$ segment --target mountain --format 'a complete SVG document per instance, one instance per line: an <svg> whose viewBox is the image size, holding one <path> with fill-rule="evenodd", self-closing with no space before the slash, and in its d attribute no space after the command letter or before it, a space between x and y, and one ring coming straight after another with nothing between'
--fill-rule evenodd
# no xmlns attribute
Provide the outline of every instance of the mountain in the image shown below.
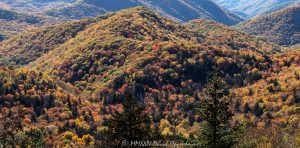
<svg viewBox="0 0 300 148"><path fill-rule="evenodd" d="M72 19L78 19L88 17L92 17L109 12L114 12L119 10L133 7L138 6L146 6L174 20L182 22L186 22L192 20L192 19L203 18L214 20L228 25L233 25L243 20L241 18L234 14L220 7L216 4L210 0L200 0L202 1L192 0L185 1L179 0L169 1L165 0L161 1L137 0L113 0L109 1L103 0L83 0L69 5L65 7L50 10L45 12L46 15L57 17L62 17Z"/></svg>
<svg viewBox="0 0 300 148"><path fill-rule="evenodd" d="M229 46L234 49L239 49L240 47L244 45L236 45L236 43L241 42L237 40L247 41L246 45L247 44L257 44L257 43L261 44L265 44L266 42L256 36L250 35L241 31L236 30L235 28L229 27L223 24L218 23L213 21L203 19L199 19L197 20L193 20L185 24L185 26L192 29L197 31L206 36L209 38L214 39L220 42L225 42ZM273 51L278 53L280 48L275 45L276 44L272 45L271 43L266 43L273 46L274 47ZM270 50L261 48L257 51L260 52L266 50Z"/></svg>
<svg viewBox="0 0 300 148"><path fill-rule="evenodd" d="M55 25L39 27L24 32L0 43L0 65L7 68L0 68L0 100L5 102L1 109L12 113L15 107L21 105L30 111L26 117L26 128L36 127L42 131L45 144L50 147L93 147L96 140L103 140L101 136L106 128L104 124L108 117L117 110L122 110L122 103L126 97L125 90L130 90L135 97L146 106L145 112L149 114L154 125L158 125L164 136L180 135L184 138L189 138L197 134L201 121L195 110L196 106L204 96L203 91L214 70L214 66L219 67L219 74L231 88L229 91L234 93L233 98L235 116L233 121L245 121L246 126L254 133L259 129L265 129L269 130L284 126L283 132L288 129L289 134L285 133L282 139L288 139L295 136L297 128L292 128L299 124L299 76L300 54L299 50L288 50L251 35L241 32L222 24L207 20L194 20L182 25L166 18L146 7L138 7L107 14L96 18L91 18ZM261 137L249 138L246 141L257 142L258 138L268 144L269 140L273 138L261 133Z"/></svg>
<svg viewBox="0 0 300 148"><path fill-rule="evenodd" d="M272 13L286 8L290 6L299 5L300 3L300 1L295 2L294 3L292 2L288 2L276 5L266 10L262 13L260 14L263 15L264 15Z"/></svg>
<svg viewBox="0 0 300 148"><path fill-rule="evenodd" d="M95 20L91 19L90 20L86 20L70 22L54 26L46 26L39 28L35 28L27 30L24 34L21 34L14 37L6 42L2 42L0 49L1 60L0 61L1 65L8 65L12 66L29 64L28 63L35 60L44 54L48 52L54 48L75 37L77 33L83 30L88 25Z"/></svg>
<svg viewBox="0 0 300 148"><path fill-rule="evenodd" d="M160 95L166 94L165 87L169 86L171 90L170 96L177 96L175 92L192 97L196 95L197 89L201 89L206 83L213 65L220 65L229 84L236 86L243 86L261 79L265 70L269 69L272 63L268 58L269 54L282 52L278 46L254 39L244 33L238 34L232 33L231 39L230 30L224 30L224 34L229 34L228 36L223 38L217 33L210 35L200 32L198 27L191 28L180 25L160 16L144 7L139 7L110 14L97 19L89 19L48 27L25 33L1 43L0 54L2 66L23 66L45 72L55 79L75 87L81 98L88 98L92 102L106 102L102 105L114 104L121 101L125 88L129 87L130 83L127 78L131 77L136 84L134 88L140 90L134 95L147 98L157 91ZM151 105L153 101L160 104L163 97L156 100L148 100ZM185 112L179 114L183 115L190 111L185 108ZM57 42L52 39L62 37ZM78 25L83 27L73 27Z"/></svg>
<svg viewBox="0 0 300 148"><path fill-rule="evenodd" d="M246 14L250 17L253 17L258 16L262 14L266 14L269 13L274 12L292 5L296 2L298 1L299 2L298 0L250 0L252 1L246 0L215 0L215 2L234 12L240 12Z"/></svg>
<svg viewBox="0 0 300 148"><path fill-rule="evenodd" d="M0 0L0 8L10 9L14 11L30 13L38 13L40 12L48 9L62 7L70 3L76 2L76 0Z"/></svg>
<svg viewBox="0 0 300 148"><path fill-rule="evenodd" d="M2 9L0 9L0 34L2 34L0 38L0 41L7 37L14 35L17 33L22 31L30 27L37 26L43 24L44 22L43 18L37 16L18 13L17 13L13 11Z"/></svg>
<svg viewBox="0 0 300 148"><path fill-rule="evenodd" d="M242 23L236 26L236 28L247 33L255 35L258 35L267 40L278 44L287 46L294 45L300 43L300 17L299 19L300 11L300 6L292 6L274 13L269 14L264 16L258 17L244 23Z"/></svg>

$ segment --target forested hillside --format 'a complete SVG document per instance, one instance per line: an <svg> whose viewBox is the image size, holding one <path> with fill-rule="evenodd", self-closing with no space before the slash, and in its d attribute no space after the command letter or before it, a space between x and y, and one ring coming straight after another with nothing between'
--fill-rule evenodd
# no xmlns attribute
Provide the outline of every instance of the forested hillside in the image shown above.
<svg viewBox="0 0 300 148"><path fill-rule="evenodd" d="M52 141L62 141L60 139L51 137L65 131L64 123L69 123L67 122L72 121L81 116L81 108L80 110L81 103L79 98L70 95L67 91L63 90L57 82L43 73L26 69L11 70L6 68L0 67L0 97L1 111L0 130L1 128L0 137L1 137L0 144L2 147L5 142L10 142L9 135L4 132L13 132L18 139L15 144L21 146L34 146L38 147L45 146L53 147L56 144L62 145L62 142L56 143ZM26 129L22 134L17 131L23 129L23 125ZM80 128L79 121L77 121L78 127L74 123L73 127ZM23 114L23 117L12 117L18 114ZM3 122L12 123L9 125L2 124ZM15 120L19 121L21 123L15 123ZM9 126L15 126L11 130ZM21 111L18 109L21 105ZM83 134L85 132L79 132ZM79 137L78 140L82 140Z"/></svg>
<svg viewBox="0 0 300 148"><path fill-rule="evenodd" d="M240 24L235 27L235 28L250 34L261 36L263 38L268 41L288 46L293 45L300 43L300 17L299 19L300 11L300 6L295 5L271 14L255 18L254 19Z"/></svg>
<svg viewBox="0 0 300 148"><path fill-rule="evenodd" d="M39 135L36 141L27 145L34 147L34 143L49 147L99 147L106 143L120 143L129 133L115 134L125 128L138 130L134 136L148 140L169 140L177 142L201 142L201 132L210 118L203 114L216 111L220 114L220 131L225 130L228 134L233 127L240 127L242 132L234 132L227 140L238 147L280 147L284 146L293 147L299 146L298 136L300 87L299 78L299 50L290 50L248 34L237 31L225 25L206 20L195 20L183 25L166 18L146 7L136 7L94 18L68 22L62 24L35 28L0 43L0 80L0 109L2 110L0 118L9 117L7 123L16 121L24 123L24 132L12 129L12 133L20 134L21 140L15 140L13 136L3 138L0 131L0 143L22 146L33 139L32 134ZM0 121L0 129L6 132L11 132L9 126ZM206 102L217 98L214 96L221 96L216 108L216 102ZM24 117L20 116L19 106L26 111ZM223 88L219 88L222 82L227 85ZM226 102L225 98L230 98L230 102ZM208 108L212 105L214 110Z"/></svg>
<svg viewBox="0 0 300 148"><path fill-rule="evenodd" d="M76 36L78 32L84 30L87 25L91 24L98 19L87 19L87 20L68 22L60 25L48 26L32 29L27 31L23 34L17 36L7 41L1 43L0 52L1 59L0 60L1 65L8 66L8 65L13 66L21 66L33 61L69 40L70 40Z"/></svg>

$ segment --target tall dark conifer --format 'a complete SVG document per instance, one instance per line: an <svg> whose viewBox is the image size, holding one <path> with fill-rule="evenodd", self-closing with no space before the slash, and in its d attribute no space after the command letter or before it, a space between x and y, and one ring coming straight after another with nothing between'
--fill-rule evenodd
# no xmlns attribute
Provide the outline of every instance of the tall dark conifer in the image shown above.
<svg viewBox="0 0 300 148"><path fill-rule="evenodd" d="M108 143L112 144L112 146L121 146L122 142L126 141L130 143L132 141L141 141L150 140L152 131L151 130L151 122L150 118L147 114L143 112L144 107L141 107L136 99L132 97L132 95L128 93L125 101L123 104L123 112L120 112L116 111L112 116L112 118L107 120L108 134Z"/></svg>
<svg viewBox="0 0 300 148"><path fill-rule="evenodd" d="M230 108L230 102L231 98L227 96L229 96L228 90L225 84L220 77L214 76L210 81L207 86L205 92L205 96L202 100L200 104L200 116L203 121L202 127L198 136L199 140L203 147L214 148L232 147L234 145L237 134L239 130L238 126L234 127L230 127L230 121L233 115L233 113Z"/></svg>

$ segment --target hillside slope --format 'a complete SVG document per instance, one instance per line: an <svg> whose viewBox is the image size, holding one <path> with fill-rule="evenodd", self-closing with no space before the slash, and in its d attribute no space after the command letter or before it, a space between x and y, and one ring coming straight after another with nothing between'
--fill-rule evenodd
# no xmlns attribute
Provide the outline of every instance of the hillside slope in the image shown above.
<svg viewBox="0 0 300 148"><path fill-rule="evenodd" d="M271 14L256 18L247 22L237 25L236 28L247 33L255 35L258 35L267 40L282 45L294 45L300 43L300 6L292 6L285 9Z"/></svg>
<svg viewBox="0 0 300 148"><path fill-rule="evenodd" d="M71 19L78 19L86 17L92 17L109 12L114 12L119 10L133 7L138 6L146 6L174 20L179 21L186 22L192 20L192 19L203 18L214 20L228 25L233 25L243 20L231 12L230 12L220 7L210 0L203 0L199 1L193 0L184 1L180 0L168 1L164 0L164 1L135 0L118 0L108 1L102 0L98 1L92 0L85 0L75 3L71 4L65 7L51 10L46 12L46 14L51 16L58 17L63 17Z"/></svg>
<svg viewBox="0 0 300 148"><path fill-rule="evenodd" d="M9 40L3 44L0 56L6 59L2 61L2 65L21 65L30 67L39 71L43 71L60 80L75 86L80 92L80 96L94 102L103 102L104 107L112 102L114 104L121 101L125 88L129 87L131 77L136 84L135 89L141 90L136 95L140 97L144 96L146 98L152 96L155 91L161 95L167 93L163 90L168 86L172 89L170 95L176 96L176 92L194 98L198 90L202 88L210 74L212 66L216 64L222 67L222 70L227 82L234 86L243 86L261 79L264 72L263 71L270 68L271 63L266 55L272 53L276 53L280 51L278 47L260 40L256 40L245 34L236 34L230 39L230 30L227 31L228 36L222 39L222 36L216 37L217 33L212 35L205 34L193 29L175 23L160 16L144 7L139 7L108 15L88 25L72 37L61 43L51 45L46 52L39 52L38 48L31 48L29 47L41 46L39 39L45 39L46 43L48 39L38 35L42 33L52 37L57 31L47 33L47 29L30 34L26 33L24 35ZM28 39L38 36L31 46L24 46L29 42L23 39ZM147 100L148 103L160 101L164 98L160 98L157 100ZM187 111L177 115L186 115L189 111L185 109ZM35 56L26 53L41 53ZM181 103L187 103L183 99ZM63 27L64 26L55 26L58 28ZM6 55L13 53L13 56Z"/></svg>
<svg viewBox="0 0 300 148"><path fill-rule="evenodd" d="M187 27L197 31L207 36L208 38L216 40L220 42L228 43L227 44L227 45L234 49L238 49L245 44L255 45L260 44L266 44L271 45L274 47L273 51L275 52L279 52L279 46L275 44L268 43L260 39L256 36L250 35L246 33L239 31L235 29L219 23L212 21L201 19L197 19L199 20L193 20L185 24ZM268 49L260 47L257 51L258 52L264 51L268 50ZM239 43L240 45L237 44Z"/></svg>
<svg viewBox="0 0 300 148"><path fill-rule="evenodd" d="M238 88L234 90L240 100L241 108L237 109L241 112L240 118L245 118L244 114L248 112L252 112L255 117L260 117L257 122L258 125L265 126L266 124L281 125L285 122L289 123L290 125L294 124L293 120L299 117L300 88L300 50L295 50L282 54L274 55L275 62L273 67L267 77L251 85L244 87ZM287 126L281 126L281 128L285 128ZM246 109L247 107L249 104L250 108ZM251 119L246 116L246 118Z"/></svg>
<svg viewBox="0 0 300 148"><path fill-rule="evenodd" d="M130 90L134 96L146 105L145 111L151 116L151 120L156 124L167 124L167 127L160 127L163 132L169 134L179 134L189 137L196 133L201 121L195 110L196 106L203 97L203 91L208 79L212 77L213 66L220 67L220 75L231 87L236 96L234 100L236 115L234 120L244 121L249 125L269 127L270 123L280 126L299 124L298 116L299 108L299 51L286 51L274 44L269 43L248 34L236 31L225 25L205 20L195 20L183 25L171 21L145 7L138 7L113 13L93 19L87 19L69 22L59 25L44 27L29 31L0 43L0 66L14 67L26 67L30 70L13 70L6 68L0 72L0 86L9 91L0 91L1 97L9 102L11 98L15 98L28 108L38 113L36 119L33 112L30 122L27 118L28 125L49 128L55 131L47 135L47 143L61 147L70 143L70 139L74 137L76 145L87 135L97 136L97 132L103 131L105 119L111 115L115 109L119 110L125 98L125 90ZM18 98L20 94L27 97L28 102ZM57 97L48 99L51 92ZM55 103L44 103L46 98ZM277 106L274 102L280 102L283 104ZM293 122L286 122L281 119L288 119ZM278 78L277 82L272 79Z"/></svg>
<svg viewBox="0 0 300 148"><path fill-rule="evenodd" d="M232 11L237 12L242 12L246 14L250 17L254 17L263 14L274 12L281 9L285 8L292 5L299 0L249 0L215 0L217 3Z"/></svg>
<svg viewBox="0 0 300 148"><path fill-rule="evenodd" d="M264 15L279 11L280 10L284 9L290 6L295 6L300 4L300 1L295 2L294 3L292 2L288 2L280 4L273 6L270 8L266 10L262 13L260 14L261 16Z"/></svg>
<svg viewBox="0 0 300 148"><path fill-rule="evenodd" d="M51 26L47 26L38 28L31 29L27 31L23 34L21 34L1 43L0 52L0 65L7 66L7 65L14 66L19 66L27 64L35 60L44 54L47 53L61 44L75 37L77 33L85 29L85 25L86 26L96 21L96 19L87 19L87 20L68 22L63 24Z"/></svg>
<svg viewBox="0 0 300 148"><path fill-rule="evenodd" d="M23 31L28 28L34 26L40 25L44 23L43 20L43 18L31 15L29 15L17 13L16 12L3 9L0 8L0 34L2 34L2 39L0 36L0 41L4 39L6 35L6 37L8 37L12 36L19 32Z"/></svg>
<svg viewBox="0 0 300 148"><path fill-rule="evenodd" d="M215 52L219 50L228 50L228 52L238 52L254 53L258 55L281 51L277 46L251 37L245 34L231 33L231 30L225 30L228 35L223 37L213 33L205 34L195 30L182 26L160 16L144 7L140 7L105 16L101 19L92 21L89 19L75 23L71 22L63 25L59 25L51 27L47 27L41 30L31 31L2 43L0 52L1 60L1 65L10 65L23 66L28 64L44 71L50 71L48 72L58 71L62 79L73 84L77 84L87 80L96 84L89 85L95 90L99 87L99 81L106 81L100 84L105 85L111 82L106 80L112 80L121 75L128 69L134 68L145 60L144 57L152 57L155 52L160 52L166 50L186 48L190 50L194 48L199 49L194 52L201 54L202 48L208 48ZM62 41L58 42L53 42L52 37L61 36ZM70 65L74 68L72 71L66 70ZM102 71L94 71L99 67L103 67ZM104 75L112 72L116 74L113 75ZM153 46L157 46L157 51L153 50ZM81 23L84 27L76 27ZM105 54L110 56L105 58ZM87 89L84 85L83 90ZM34 41L30 40L34 37ZM60 35L67 35L66 37ZM224 53L226 55L230 53ZM237 68L242 70L243 68ZM93 78L93 80L88 79Z"/></svg>

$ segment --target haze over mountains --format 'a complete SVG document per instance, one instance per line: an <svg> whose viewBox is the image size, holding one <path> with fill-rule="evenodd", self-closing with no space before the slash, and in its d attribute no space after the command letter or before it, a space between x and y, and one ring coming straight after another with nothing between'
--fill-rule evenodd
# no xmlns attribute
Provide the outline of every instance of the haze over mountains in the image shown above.
<svg viewBox="0 0 300 148"><path fill-rule="evenodd" d="M69 3L75 2L77 0L0 0L0 7L5 9L9 9L17 11L25 12L30 13L38 13L40 12L48 9L62 7Z"/></svg>
<svg viewBox="0 0 300 148"><path fill-rule="evenodd" d="M61 18L74 19L78 19L88 17L93 17L109 12L114 12L119 10L133 7L138 6L146 6L174 20L184 22L199 18L204 18L213 20L229 25L233 25L238 23L243 20L239 17L233 13L222 8L210 0L187 0L189 1L175 0L170 1L168 0L157 0L153 1L145 0L85 0L76 1L72 0L65 0L41 1L33 0L29 2L25 1L8 1L2 0L3 6L6 6L15 10L25 11L27 12L32 10L36 13L43 13L47 15Z"/></svg>
<svg viewBox="0 0 300 148"><path fill-rule="evenodd" d="M137 6L145 6L175 21L183 23L197 18L213 20L231 26L239 23L244 20L240 17L245 17L245 18L268 14L287 7L291 5L299 4L299 1L293 0L282 0L270 1L266 0L262 1L247 1L221 0L217 1L205 0L198 1L196 0L180 1L182 0L168 1L169 0L161 1L133 0L114 0L110 1L102 0L82 0L78 1L72 0L61 0L41 1L33 0L29 2L23 1L9 1L1 0L2 7L16 11L20 13L24 12L42 16L48 16L59 21L58 22L69 19L74 20L85 18L95 17L103 14ZM281 40L283 39L273 39L276 38L286 38L285 34L279 37L279 34L286 33L290 33L289 37L293 38L294 33L296 35L296 39L291 40L297 40L297 31L287 30L291 27L280 27L281 31L277 30L269 31L269 29L274 28L274 24L268 23L264 23L264 21L256 21L255 19L252 21L263 23L267 29L263 32L268 32L270 36L262 35L260 36L270 41L282 45L293 45L297 44L297 41L285 41L285 44ZM3 28L0 32L2 41L7 36L20 32L32 26L31 24L24 24L19 27L14 27L17 29L11 31L4 26L5 20L0 26ZM261 32L249 31L250 30L256 30L254 25L247 25L247 23L243 23L245 27L244 27L239 30L255 35L266 34ZM284 15L271 15L277 18L269 18L275 23L279 20L284 20L297 19L297 12L293 12L296 13L288 18ZM289 22L282 21L280 26L286 26ZM216 2L232 11L229 11L217 5ZM297 28L298 22L296 21L293 28Z"/></svg>
<svg viewBox="0 0 300 148"><path fill-rule="evenodd" d="M237 23L241 21L242 19L230 12L220 7L210 0L200 0L202 1L192 0L185 1L179 0L175 0L171 1L165 0L160 1L156 0L157 1L141 0L121 0L123 1L117 0L108 1L102 0L85 0L64 8L62 8L59 10L54 10L46 13L52 16L61 16L69 18L79 18L95 16L107 12L117 11L119 10L136 6L146 6L168 17L178 21L185 22L194 19L200 18L204 18L214 20L218 22L221 22L228 25L232 25ZM89 11L85 11L81 13L79 11L79 15L74 15L74 9L81 10L80 8L82 8ZM96 8L96 10L100 10L96 14L94 9L92 8ZM88 12L92 11L92 13Z"/></svg>
<svg viewBox="0 0 300 148"><path fill-rule="evenodd" d="M234 12L239 13L245 17L254 17L262 14L266 14L277 11L281 9L285 8L292 5L297 2L299 2L299 0L214 0L214 1L228 9Z"/></svg>

